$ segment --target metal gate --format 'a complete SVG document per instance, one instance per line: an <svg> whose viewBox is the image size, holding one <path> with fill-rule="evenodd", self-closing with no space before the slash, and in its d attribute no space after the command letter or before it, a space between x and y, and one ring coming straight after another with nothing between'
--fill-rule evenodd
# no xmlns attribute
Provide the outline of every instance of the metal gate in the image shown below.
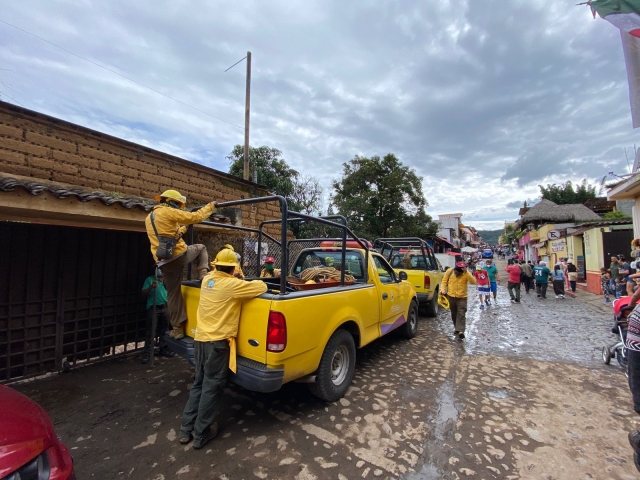
<svg viewBox="0 0 640 480"><path fill-rule="evenodd" d="M145 233L1 222L0 227L0 243L2 250L0 257L0 382L60 370L65 360L71 366L129 352L142 348L145 332L145 306L140 294L142 283L149 273L152 261Z"/></svg>
<svg viewBox="0 0 640 480"><path fill-rule="evenodd" d="M628 259L629 259L631 248L631 242L633 239L633 232L630 228L629 230L616 230L609 232L603 232L603 243L604 265L608 266L610 262L610 257L622 254Z"/></svg>

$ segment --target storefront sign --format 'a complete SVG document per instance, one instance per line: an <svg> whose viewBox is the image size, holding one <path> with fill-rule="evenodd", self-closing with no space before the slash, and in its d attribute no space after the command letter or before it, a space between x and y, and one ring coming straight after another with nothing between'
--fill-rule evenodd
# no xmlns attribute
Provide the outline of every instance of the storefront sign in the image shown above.
<svg viewBox="0 0 640 480"><path fill-rule="evenodd" d="M561 251L565 250L566 246L566 241L564 240L558 240L560 241L555 241L551 242L552 251L555 252Z"/></svg>

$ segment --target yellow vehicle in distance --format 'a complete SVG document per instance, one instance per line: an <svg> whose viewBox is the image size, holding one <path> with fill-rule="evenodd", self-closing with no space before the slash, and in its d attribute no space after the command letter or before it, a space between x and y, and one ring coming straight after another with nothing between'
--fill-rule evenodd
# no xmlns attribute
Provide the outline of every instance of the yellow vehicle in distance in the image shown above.
<svg viewBox="0 0 640 480"><path fill-rule="evenodd" d="M417 334L418 304L415 290L403 274L398 275L381 255L370 248L370 243L355 236L347 226L329 220L287 211L286 199L278 196L218 203L218 209L245 204L276 200L280 202L282 219L265 222L256 229L206 221L202 224L249 232L240 255L256 260L253 265L243 266L246 279L264 281L270 287L265 294L243 301L237 339L237 373L229 372L229 380L249 390L260 392L271 392L292 381L307 383L312 393L325 401L336 401L344 395L353 378L356 358L356 350L391 332L396 332L405 338L412 338ZM168 345L193 364L193 337L195 333L201 281L186 281L182 287L188 318L184 339L176 340L164 335ZM300 220L321 223L343 233L339 239L304 239L287 241L288 222ZM265 252L276 258L276 266L282 270L281 278L258 278ZM263 227L274 222L280 223L281 237L277 240L266 233ZM289 254L296 258L289 263Z"/></svg>
<svg viewBox="0 0 640 480"><path fill-rule="evenodd" d="M432 249L424 240L417 237L408 237L404 238L379 238L374 241L373 246L390 264L397 274L404 272L407 276L408 280L416 289L419 305L424 311L427 317L436 317L438 312L438 305L437 301L441 282L443 278L445 269L441 266Z"/></svg>

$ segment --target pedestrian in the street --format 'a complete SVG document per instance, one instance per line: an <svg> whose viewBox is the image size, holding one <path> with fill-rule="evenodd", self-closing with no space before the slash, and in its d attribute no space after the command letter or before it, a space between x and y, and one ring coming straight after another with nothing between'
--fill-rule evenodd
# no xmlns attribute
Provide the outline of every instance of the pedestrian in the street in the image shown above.
<svg viewBox="0 0 640 480"><path fill-rule="evenodd" d="M489 306L491 305L490 298L490 285L488 273L484 270L482 266L478 265L474 274L477 284L477 290L479 298L480 306L480 310L484 309L484 305Z"/></svg>
<svg viewBox="0 0 640 480"><path fill-rule="evenodd" d="M631 267L630 263L626 261L624 255L619 255L619 261L621 264L619 271L619 274L623 276L625 282L626 288L626 292L627 296L632 296L634 289L635 285L635 281L629 277L632 273Z"/></svg>
<svg viewBox="0 0 640 480"><path fill-rule="evenodd" d="M604 266L600 270L601 287L604 298L604 304L610 304L609 289L610 279L610 275L608 271Z"/></svg>
<svg viewBox="0 0 640 480"><path fill-rule="evenodd" d="M510 297L512 303L520 303L520 280L522 271L519 265L514 260L510 259L505 269L509 274L508 282L507 286Z"/></svg>
<svg viewBox="0 0 640 480"><path fill-rule="evenodd" d="M622 297L622 296L626 296L626 283L623 276L619 274L615 281L615 298L618 299Z"/></svg>
<svg viewBox="0 0 640 480"><path fill-rule="evenodd" d="M628 382L632 397L634 409L640 415L640 309L636 304L640 299L640 288L631 298L629 305L636 305L634 309L627 319L628 323L627 335L624 342L627 350L628 370ZM640 471L640 431L629 432L628 439L634 451L634 463L638 471Z"/></svg>
<svg viewBox="0 0 640 480"><path fill-rule="evenodd" d="M464 262L457 262L455 267L447 271L444 276L440 290L442 294L446 295L449 301L451 314L454 327L454 335L461 339L465 338L468 284L476 284L476 278L468 271Z"/></svg>
<svg viewBox="0 0 640 480"><path fill-rule="evenodd" d="M259 280L247 281L234 277L237 260L234 252L228 249L223 249L218 253L213 263L216 269L203 278L198 308L196 332L194 338L195 370L195 379L183 412L179 438L180 443L186 444L193 440L193 449L199 449L218 434L218 424L214 422L223 389L226 383L228 370L236 371L236 348L235 344L243 299L253 298L267 291L267 284Z"/></svg>
<svg viewBox="0 0 640 480"><path fill-rule="evenodd" d="M533 268L534 277L535 277L537 297L545 299L546 297L546 293L551 272L547 266L545 261L540 261L538 265Z"/></svg>
<svg viewBox="0 0 640 480"><path fill-rule="evenodd" d="M173 352L166 344L164 338L164 334L168 327L167 292L163 282L163 273L158 269L157 276L153 275L146 278L143 284L141 293L143 297L146 297L146 337L144 351L141 358L141 363L146 364L150 362L150 357L153 353L154 348L155 338L159 337L159 348L158 355L170 358L174 356ZM153 309L154 295L156 304L155 306L156 324L155 332L153 332L153 323L154 307Z"/></svg>
<svg viewBox="0 0 640 480"><path fill-rule="evenodd" d="M525 289L526 294L528 294L531 288L532 284L532 278L533 274L531 265L523 261L520 265L522 272L522 278Z"/></svg>
<svg viewBox="0 0 640 480"><path fill-rule="evenodd" d="M552 273L553 286L554 292L556 298L565 298L565 275L560 262L559 262L554 265L554 269Z"/></svg>
<svg viewBox="0 0 640 480"><path fill-rule="evenodd" d="M491 294L492 292L494 302L497 303L497 286L499 282L498 273L498 269L493 263L492 259L486 259L484 270L488 272Z"/></svg>
<svg viewBox="0 0 640 480"><path fill-rule="evenodd" d="M578 275L577 268L574 264L572 260L567 260L567 275L571 291L574 292L576 291L576 284ZM609 288L609 286L606 287Z"/></svg>
<svg viewBox="0 0 640 480"><path fill-rule="evenodd" d="M195 212L189 212L185 210L187 201L177 190L166 190L155 198L160 202L145 219L145 225L149 240L153 257L156 262L171 260L163 265L164 283L167 290L169 319L172 327L170 336L176 340L184 337L184 325L187 319L181 288L182 274L185 266L193 262L198 272L198 280L205 276L208 270L208 255L205 245L197 244L187 246L181 236L187 231L185 225L195 224L201 222L212 214L216 203L212 202Z"/></svg>
<svg viewBox="0 0 640 480"><path fill-rule="evenodd" d="M610 283L611 293L615 295L616 289L616 280L619 275L620 265L619 260L617 256L613 256L609 259L611 260L609 271L611 278Z"/></svg>

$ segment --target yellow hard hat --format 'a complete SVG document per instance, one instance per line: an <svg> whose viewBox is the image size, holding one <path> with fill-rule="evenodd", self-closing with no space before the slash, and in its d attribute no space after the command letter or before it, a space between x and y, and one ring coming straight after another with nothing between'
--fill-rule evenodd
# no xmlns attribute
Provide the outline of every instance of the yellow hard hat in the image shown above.
<svg viewBox="0 0 640 480"><path fill-rule="evenodd" d="M185 205L187 201L185 196L182 196L178 191L169 189L165 191L161 194L155 197L155 201L160 201L164 198L175 200Z"/></svg>
<svg viewBox="0 0 640 480"><path fill-rule="evenodd" d="M332 257L328 256L324 258L325 262L325 265L329 266L334 264L334 259Z"/></svg>
<svg viewBox="0 0 640 480"><path fill-rule="evenodd" d="M216 265L223 266L237 266L237 261L236 254L232 250L224 249L217 253L215 260L211 262L215 267Z"/></svg>
<svg viewBox="0 0 640 480"><path fill-rule="evenodd" d="M450 309L450 305L448 299L445 295L439 295L437 301L440 306L446 309Z"/></svg>
<svg viewBox="0 0 640 480"><path fill-rule="evenodd" d="M232 245L230 244L225 244L224 247L226 249L230 249L228 250L234 251L234 249Z"/></svg>

